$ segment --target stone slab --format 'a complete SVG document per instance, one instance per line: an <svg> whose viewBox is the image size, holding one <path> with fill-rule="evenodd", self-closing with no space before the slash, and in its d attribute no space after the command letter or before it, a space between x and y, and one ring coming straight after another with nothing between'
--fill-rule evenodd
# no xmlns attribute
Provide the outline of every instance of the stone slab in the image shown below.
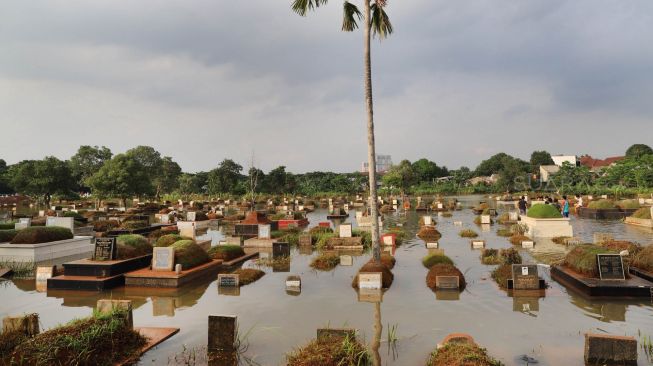
<svg viewBox="0 0 653 366"><path fill-rule="evenodd" d="M513 264L512 269L513 289L518 290L537 290L540 288L539 281L538 269L537 265L517 264Z"/></svg>
<svg viewBox="0 0 653 366"><path fill-rule="evenodd" d="M586 333L585 338L584 359L587 364L602 364L637 365L638 351L636 338L631 337L600 334Z"/></svg>
<svg viewBox="0 0 653 366"><path fill-rule="evenodd" d="M382 273L358 273L358 284L359 289L382 289Z"/></svg>
<svg viewBox="0 0 653 366"><path fill-rule="evenodd" d="M236 342L237 322L237 316L214 316L212 315L208 317L208 340L207 347L209 351L233 351Z"/></svg>

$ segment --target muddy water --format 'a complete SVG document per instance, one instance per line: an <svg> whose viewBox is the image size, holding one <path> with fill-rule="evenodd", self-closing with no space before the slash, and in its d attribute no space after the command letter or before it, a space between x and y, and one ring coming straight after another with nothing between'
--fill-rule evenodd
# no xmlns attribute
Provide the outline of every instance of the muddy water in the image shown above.
<svg viewBox="0 0 653 366"><path fill-rule="evenodd" d="M472 223L474 217L469 209L455 212L452 218L438 218L438 228L442 233L441 246L465 274L469 287L458 296L438 298L425 284L426 270L419 261L427 252L423 241L414 237L396 250L395 283L384 295L380 308L381 324L383 328L379 352L383 365L423 365L430 351L448 334L454 332L469 333L494 356L508 365L522 365L519 356L525 354L538 360L540 365L583 365L583 333L588 331L637 336L639 331L653 336L653 307L650 301L586 301L550 279L548 271L540 270L550 286L544 298L510 298L490 278L491 266L481 265L478 251L471 250L469 241L458 237L454 221L463 221L463 226L477 230L492 249L510 247L508 240L495 235L496 226L485 232ZM285 353L313 338L318 327L356 327L367 344L372 344L375 324L375 304L358 301L357 294L350 285L355 272L370 257L369 253L354 257L354 266L339 266L331 272L316 272L308 267L313 254L293 249L290 272L277 272L265 267L266 275L256 283L241 288L239 296L220 294L214 277L178 290L161 290L122 288L102 293L52 292L36 292L33 281L17 281L0 283L0 315L40 312L42 324L48 328L76 317L88 316L98 298L125 298L134 301L134 317L136 326L164 326L182 328L180 333L143 357L140 364L166 364L169 357L182 350L182 346L204 346L207 340L207 315L237 314L241 332L252 329L248 338L249 348L246 355L263 366L283 364ZM613 231L616 237L647 243L653 242L653 233L628 228L618 222L572 221L576 231L587 240L591 240L592 231ZM298 297L286 294L284 284L286 276L292 273L302 276L302 292ZM401 221L414 236L419 216L413 212L406 216L398 213L387 216L386 222ZM386 342L388 326L397 326L398 341L394 349ZM317 211L309 216L312 226L326 219L326 211ZM222 237L211 229L206 235L217 241ZM640 351L640 365L647 365L644 353ZM250 262L244 266L256 266ZM525 258L531 257L524 251Z"/></svg>

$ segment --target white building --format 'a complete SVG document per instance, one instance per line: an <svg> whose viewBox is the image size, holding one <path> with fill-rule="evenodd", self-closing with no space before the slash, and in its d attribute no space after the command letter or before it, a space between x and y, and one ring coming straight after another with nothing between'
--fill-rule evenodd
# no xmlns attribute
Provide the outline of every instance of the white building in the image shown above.
<svg viewBox="0 0 653 366"><path fill-rule="evenodd" d="M578 160L576 156L574 155L551 155L552 159L555 165L556 165L561 167L565 161L566 162L567 162L574 166L578 166Z"/></svg>
<svg viewBox="0 0 653 366"><path fill-rule="evenodd" d="M557 173L560 169L561 168L557 165L542 165L539 167L540 173L540 178L542 182L548 182L551 175L553 175Z"/></svg>
<svg viewBox="0 0 653 366"><path fill-rule="evenodd" d="M391 155L376 155L376 167L377 173L383 173L389 170L392 165L393 165ZM361 168L361 173L369 173L369 166L368 162L363 162Z"/></svg>

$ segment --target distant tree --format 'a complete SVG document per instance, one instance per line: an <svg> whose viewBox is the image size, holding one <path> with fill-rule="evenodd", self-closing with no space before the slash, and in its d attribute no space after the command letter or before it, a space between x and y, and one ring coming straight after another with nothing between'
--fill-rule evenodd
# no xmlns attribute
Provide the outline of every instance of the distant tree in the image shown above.
<svg viewBox="0 0 653 366"><path fill-rule="evenodd" d="M177 180L178 190L180 194L186 197L192 194L201 194L205 193L208 173L204 172L200 172L195 174L183 173L178 176Z"/></svg>
<svg viewBox="0 0 653 366"><path fill-rule="evenodd" d="M594 174L587 167L583 166L578 167L567 162L564 162L559 171L550 177L548 185L556 189L557 191L567 193L579 193L586 192L593 183Z"/></svg>
<svg viewBox="0 0 653 366"><path fill-rule="evenodd" d="M525 177L528 172L528 166L526 162L520 160L510 156L505 156L502 160L502 166L499 172L499 179L497 183L502 191L510 192L514 191L519 177Z"/></svg>
<svg viewBox="0 0 653 366"><path fill-rule="evenodd" d="M22 161L10 167L8 173L8 182L15 192L27 195L41 198L48 207L53 194L69 195L71 191L75 186L75 182L70 168L67 162L58 159L50 156L40 160L28 160Z"/></svg>
<svg viewBox="0 0 653 366"><path fill-rule="evenodd" d="M177 163L173 161L171 157L161 157L160 153L150 146L138 146L127 151L126 155L138 161L143 167L154 188L154 195L158 201L162 193L168 193L177 188L177 179L181 173L181 169Z"/></svg>
<svg viewBox="0 0 653 366"><path fill-rule="evenodd" d="M13 189L9 186L8 179L9 179L8 174L8 168L6 163L4 159L0 159L0 194L6 194L13 193Z"/></svg>
<svg viewBox="0 0 653 366"><path fill-rule="evenodd" d="M156 191L155 195L158 200L161 193L169 193L178 188L179 184L178 178L182 174L182 170L178 163L174 162L171 157L164 157L161 162L161 166L159 174L155 175L153 182Z"/></svg>
<svg viewBox="0 0 653 366"><path fill-rule="evenodd" d="M436 178L441 177L448 175L447 167L439 167L436 163L424 158L422 158L412 163L412 168L414 172L415 176L417 182L429 182Z"/></svg>
<svg viewBox="0 0 653 366"><path fill-rule="evenodd" d="M533 169L537 169L542 165L554 165L553 159L552 158L550 154L546 151L533 151L530 158L530 163Z"/></svg>
<svg viewBox="0 0 653 366"><path fill-rule="evenodd" d="M104 146L100 147L97 146L81 145L76 154L71 157L69 164L74 178L80 189L84 189L84 181L95 173L101 168L105 161L109 160L111 158L112 154L111 150Z"/></svg>
<svg viewBox="0 0 653 366"><path fill-rule="evenodd" d="M625 187L638 188L649 188L653 187L653 154L646 154L638 157L639 158L630 157L617 162L613 165L606 168L596 182L603 186L611 186L620 185Z"/></svg>
<svg viewBox="0 0 653 366"><path fill-rule="evenodd" d="M153 193L154 189L147 173L146 169L139 160L135 159L133 155L123 154L118 154L108 161L94 174L84 182L92 189L93 194L99 199L114 197L121 199L124 208L126 206L126 200L135 196L149 195Z"/></svg>
<svg viewBox="0 0 653 366"><path fill-rule="evenodd" d="M287 173L285 166L279 166L268 173L265 177L265 185L270 193L278 194L287 193L291 192L295 181L291 178L291 174Z"/></svg>
<svg viewBox="0 0 653 366"><path fill-rule="evenodd" d="M239 189L238 185L241 177L242 166L229 159L225 159L220 164L218 168L212 170L208 173L207 184L208 192L209 194L232 193L236 193Z"/></svg>
<svg viewBox="0 0 653 366"><path fill-rule="evenodd" d="M402 195L416 182L416 175L413 169L413 165L407 160L403 160L397 165L393 165L385 174L382 178L383 182L386 186L400 188Z"/></svg>
<svg viewBox="0 0 653 366"><path fill-rule="evenodd" d="M653 149L649 146L645 144L635 144L631 146L626 150L626 157L633 158L639 158L645 155L649 155L653 154Z"/></svg>
<svg viewBox="0 0 653 366"><path fill-rule="evenodd" d="M510 156L505 153L498 153L487 159L481 162L476 169L474 175L477 176L489 176L493 174L499 173L503 166L503 158Z"/></svg>

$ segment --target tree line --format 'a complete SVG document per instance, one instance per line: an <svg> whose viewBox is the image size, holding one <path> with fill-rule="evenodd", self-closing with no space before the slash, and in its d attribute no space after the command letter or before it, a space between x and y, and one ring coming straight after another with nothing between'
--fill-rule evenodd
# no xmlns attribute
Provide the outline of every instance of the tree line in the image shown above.
<svg viewBox="0 0 653 366"><path fill-rule="evenodd" d="M68 161L49 156L41 160L25 160L9 166L0 158L0 194L18 193L27 195L48 204L52 197L75 199L81 194L90 193L97 199L116 198L124 200L133 197L152 197L158 199L165 194L177 194L181 196L196 194L222 195L275 194L291 194L314 195L328 193L351 194L365 192L368 181L367 175L359 173L310 172L302 174L289 173L283 165L266 173L252 165L247 169L230 159L225 159L210 171L194 173L183 172L178 163L148 146L139 146L114 156L109 148L83 145ZM592 172L587 167L566 165L545 184L533 179L541 165L553 165L551 155L545 151L533 151L528 162L502 152L483 160L473 171L467 167L451 170L427 159L420 159L414 162L403 160L381 176L382 185L386 191L409 193L427 193L496 192L534 190L543 191L548 190L563 191L567 193L589 193L598 189L623 190L634 189L645 190L653 188L653 150L647 145L635 144L626 151L624 159L599 172ZM481 183L473 186L468 183L470 178L497 175L499 180L491 184Z"/></svg>

